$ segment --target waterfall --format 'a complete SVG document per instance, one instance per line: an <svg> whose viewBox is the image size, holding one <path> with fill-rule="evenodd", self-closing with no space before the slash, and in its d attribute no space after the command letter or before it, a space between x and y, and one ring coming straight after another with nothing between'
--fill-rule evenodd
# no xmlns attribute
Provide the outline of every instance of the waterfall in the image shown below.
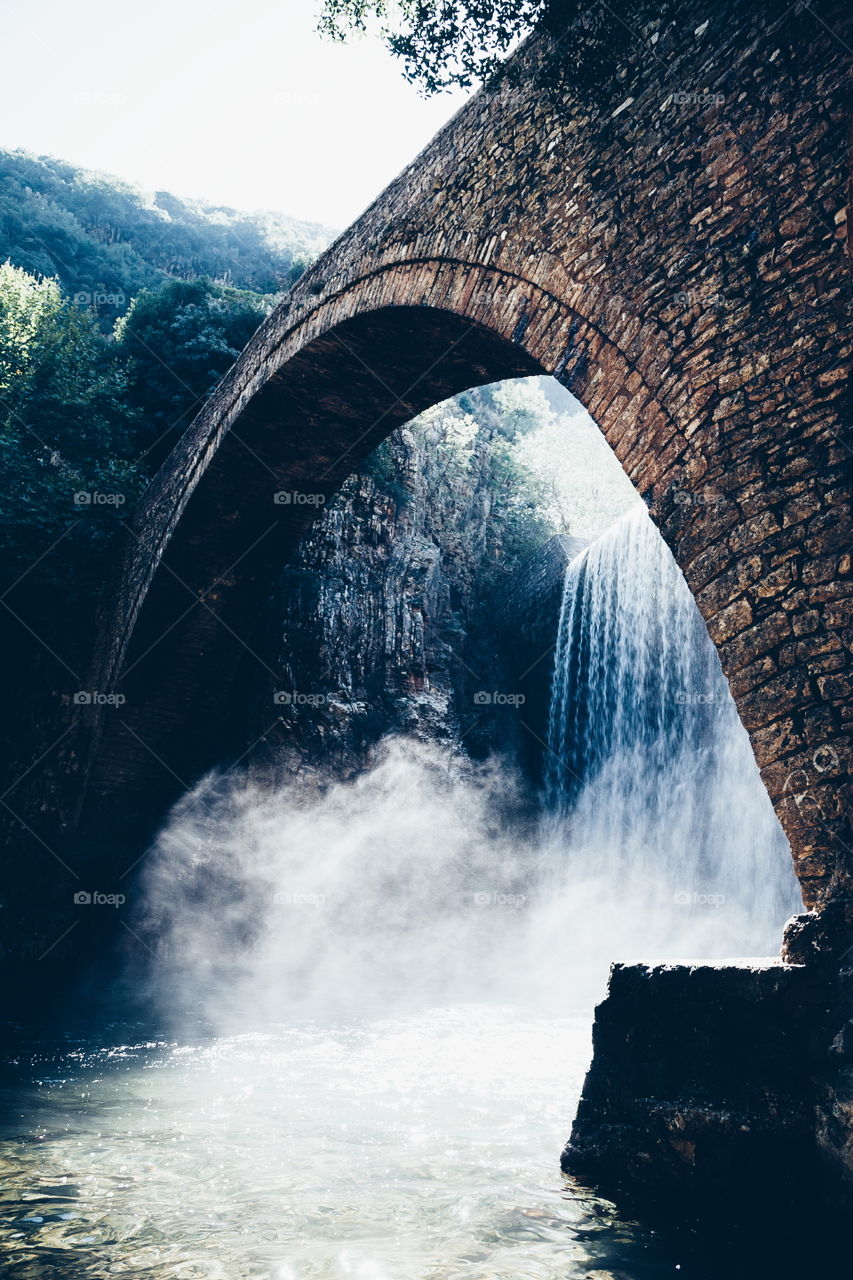
<svg viewBox="0 0 853 1280"><path fill-rule="evenodd" d="M272 791L234 771L204 780L178 804L146 863L136 931L155 961L151 979L161 1004L187 1018L198 1006L211 1025L229 1032L292 1016L373 1015L450 1001L510 1001L529 1008L583 1008L600 997L611 962L778 953L782 924L800 906L790 853L763 785L708 634L684 579L644 509L625 516L567 567L552 688L547 819L540 828L517 823L527 792L502 760L474 762L437 744L387 737L362 775L309 791L298 778Z"/></svg>
<svg viewBox="0 0 853 1280"><path fill-rule="evenodd" d="M778 949L781 923L801 906L789 848L771 805L713 645L686 582L644 507L638 507L624 516L567 566L553 673L545 786L549 819L571 878L596 877L624 887L629 881L645 910L657 908L683 925L684 911L723 907L730 933L754 951Z"/></svg>

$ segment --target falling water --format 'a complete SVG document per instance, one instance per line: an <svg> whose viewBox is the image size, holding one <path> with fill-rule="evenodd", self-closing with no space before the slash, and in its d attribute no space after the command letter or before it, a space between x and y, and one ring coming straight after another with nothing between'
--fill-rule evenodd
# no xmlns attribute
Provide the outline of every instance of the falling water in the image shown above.
<svg viewBox="0 0 853 1280"><path fill-rule="evenodd" d="M781 923L800 904L789 849L766 792L713 645L683 576L643 506L630 511L567 566L553 677L546 790L551 820L564 834L572 877L591 876L629 887L637 907L671 909L672 921L684 924L684 909L724 908L728 931L753 953L777 949Z"/></svg>

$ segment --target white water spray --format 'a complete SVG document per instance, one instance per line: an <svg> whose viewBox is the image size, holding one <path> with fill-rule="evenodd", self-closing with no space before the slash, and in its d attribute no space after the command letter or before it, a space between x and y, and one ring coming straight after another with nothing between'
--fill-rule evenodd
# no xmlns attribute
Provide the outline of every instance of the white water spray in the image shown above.
<svg viewBox="0 0 853 1280"><path fill-rule="evenodd" d="M294 784L271 795L243 780L207 781L177 807L147 875L148 933L160 938L159 980L167 985L165 1003L177 1011L194 1004L223 1031L297 1014L324 1017L463 1001L496 1000L554 1008L583 1007L601 995L608 966L614 960L771 954L777 951L784 921L799 905L789 850L761 781L710 639L681 573L644 510L622 518L567 569L552 696L546 820L534 831L513 825L515 783L503 766L477 766L437 748L400 738L383 743L373 767L358 779L306 795Z"/></svg>

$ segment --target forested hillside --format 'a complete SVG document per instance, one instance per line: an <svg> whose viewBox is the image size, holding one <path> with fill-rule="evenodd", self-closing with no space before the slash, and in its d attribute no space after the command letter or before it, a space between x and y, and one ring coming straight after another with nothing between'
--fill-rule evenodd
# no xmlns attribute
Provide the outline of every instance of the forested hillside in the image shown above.
<svg viewBox="0 0 853 1280"><path fill-rule="evenodd" d="M61 582L65 592L89 592L102 577L102 551L117 520L129 510L141 489L270 308L334 234L330 229L276 215L249 215L208 207L163 193L151 197L123 182L19 151L0 153L0 466L3 482L0 528L5 550L0 589L7 589L25 570L30 591ZM84 515L79 493L101 495ZM48 556L44 554L59 538L62 545Z"/></svg>
<svg viewBox="0 0 853 1280"><path fill-rule="evenodd" d="M0 257L36 276L56 276L68 296L86 295L101 319L111 324L143 288L156 289L169 278L192 279L206 277L218 283L263 294L281 293L335 236L331 228L274 214L249 214L184 199L165 192L146 193L114 177L79 169L50 157L36 157L24 151L0 151Z"/></svg>

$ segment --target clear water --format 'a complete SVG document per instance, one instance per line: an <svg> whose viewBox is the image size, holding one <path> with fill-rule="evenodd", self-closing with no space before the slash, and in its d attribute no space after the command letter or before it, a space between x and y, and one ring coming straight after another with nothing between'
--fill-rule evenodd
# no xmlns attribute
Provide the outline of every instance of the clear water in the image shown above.
<svg viewBox="0 0 853 1280"><path fill-rule="evenodd" d="M612 1206L561 1176L558 1164L589 1054L589 1013L556 1019L509 1006L463 1005L428 1008L405 1016L319 1026L309 1021L197 1043L144 1042L111 1048L76 1047L40 1055L4 1090L10 1113L2 1141L2 1243L5 1277L121 1277L298 1280L487 1280L644 1278L679 1274L641 1229L621 1221Z"/></svg>

